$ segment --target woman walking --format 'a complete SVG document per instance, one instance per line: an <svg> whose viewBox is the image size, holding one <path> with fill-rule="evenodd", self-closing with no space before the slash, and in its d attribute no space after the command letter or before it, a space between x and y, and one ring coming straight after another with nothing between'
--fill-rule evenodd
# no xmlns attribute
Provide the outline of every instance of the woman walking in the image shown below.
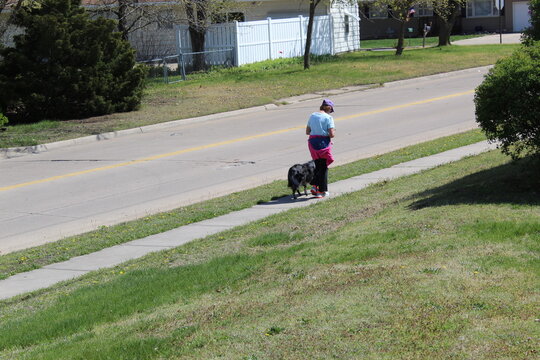
<svg viewBox="0 0 540 360"><path fill-rule="evenodd" d="M331 140L335 135L335 129L333 117L330 114L334 112L334 103L328 99L324 99L320 108L320 110L311 114L306 127L306 134L309 135L308 145L312 158L315 162L316 167L311 192L316 198L321 198L329 195L328 188L328 167L334 160L332 153L332 144Z"/></svg>

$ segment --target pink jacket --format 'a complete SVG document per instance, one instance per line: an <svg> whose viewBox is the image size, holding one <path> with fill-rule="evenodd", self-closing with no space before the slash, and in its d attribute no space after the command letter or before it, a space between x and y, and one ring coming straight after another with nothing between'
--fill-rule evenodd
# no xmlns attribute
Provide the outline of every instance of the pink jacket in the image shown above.
<svg viewBox="0 0 540 360"><path fill-rule="evenodd" d="M315 135L311 135L308 140L308 145L311 156L313 160L322 159L326 159L326 162L327 166L334 162L334 158L332 154L332 142L330 141L328 142L328 146L323 148L317 149L315 148L310 140L316 138L323 138L323 136Z"/></svg>

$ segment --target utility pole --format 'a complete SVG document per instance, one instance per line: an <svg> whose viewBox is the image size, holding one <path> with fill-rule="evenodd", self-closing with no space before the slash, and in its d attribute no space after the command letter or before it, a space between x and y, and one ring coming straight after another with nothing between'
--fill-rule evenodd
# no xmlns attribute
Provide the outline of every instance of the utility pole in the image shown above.
<svg viewBox="0 0 540 360"><path fill-rule="evenodd" d="M498 0L498 4L499 20L499 28L500 40L500 44L502 44L502 17L501 12L502 14L501 0Z"/></svg>

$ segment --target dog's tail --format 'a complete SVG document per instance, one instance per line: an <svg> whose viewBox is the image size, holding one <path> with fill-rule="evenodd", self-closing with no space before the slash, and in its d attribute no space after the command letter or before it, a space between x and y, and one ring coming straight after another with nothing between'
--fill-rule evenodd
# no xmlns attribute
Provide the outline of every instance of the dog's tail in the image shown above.
<svg viewBox="0 0 540 360"><path fill-rule="evenodd" d="M295 179L292 168L290 168L288 174L288 187L292 189L299 187L294 183L296 179Z"/></svg>

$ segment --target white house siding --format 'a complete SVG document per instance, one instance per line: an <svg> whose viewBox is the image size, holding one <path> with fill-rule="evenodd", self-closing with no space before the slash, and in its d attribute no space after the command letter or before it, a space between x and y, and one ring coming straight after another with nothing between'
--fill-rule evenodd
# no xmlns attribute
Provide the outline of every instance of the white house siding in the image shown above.
<svg viewBox="0 0 540 360"><path fill-rule="evenodd" d="M248 21L263 20L269 17L275 19L279 19L295 17L301 15L307 17L309 14L309 1L306 0L258 0L255 5L243 7L241 11L245 14L245 20ZM322 2L316 9L315 16L328 15L328 6ZM248 0L242 0L239 2L246 2L251 3L254 1Z"/></svg>
<svg viewBox="0 0 540 360"><path fill-rule="evenodd" d="M332 15L333 23L333 35L334 53L340 53L354 51L360 49L360 23L358 13L358 3L351 4L347 3L335 4L330 10L330 14Z"/></svg>

